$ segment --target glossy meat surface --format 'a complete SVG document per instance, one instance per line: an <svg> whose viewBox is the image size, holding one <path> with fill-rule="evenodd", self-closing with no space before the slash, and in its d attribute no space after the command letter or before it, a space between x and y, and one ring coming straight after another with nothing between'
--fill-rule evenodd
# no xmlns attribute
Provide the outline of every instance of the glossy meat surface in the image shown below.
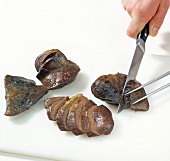
<svg viewBox="0 0 170 161"><path fill-rule="evenodd" d="M60 50L56 49L51 49L53 50L48 50L43 53L36 58L35 63L35 67L37 71L38 72L37 77L42 83L45 86L49 89L52 89L61 88L66 85L74 81L77 75L80 70L79 66L73 62L67 59L66 57Z"/></svg>
<svg viewBox="0 0 170 161"><path fill-rule="evenodd" d="M93 116L95 124L95 127L98 133L106 135L110 134L113 128L114 124L110 110L107 110L109 109L104 106L102 105L100 106L93 111Z"/></svg>

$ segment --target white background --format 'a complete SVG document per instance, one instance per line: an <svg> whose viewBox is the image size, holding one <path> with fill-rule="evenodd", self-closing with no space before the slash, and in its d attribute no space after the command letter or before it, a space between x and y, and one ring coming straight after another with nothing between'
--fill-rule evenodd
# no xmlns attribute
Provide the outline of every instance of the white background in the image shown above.
<svg viewBox="0 0 170 161"><path fill-rule="evenodd" d="M7 44L11 45L7 48L21 50L21 46L25 48L28 52L31 46L38 50L43 43L44 49L49 46L66 44L87 47L107 49L115 50L134 51L135 42L131 38L127 37L126 32L127 27L130 21L130 17L124 10L121 4L120 0L105 0L107 1L99 0L47 0L0 0L0 26L1 28L0 33L1 37L0 42L1 44L0 53L10 50L5 48ZM154 38L149 37L147 44L147 49L148 53L153 54L169 55L170 48L168 44L170 40L170 31L169 26L170 16L168 12L163 25L158 36Z"/></svg>
<svg viewBox="0 0 170 161"><path fill-rule="evenodd" d="M83 161L91 160L124 161L124 160L131 161L148 161L152 160L157 161L166 161L170 159L170 141L169 137L170 133L169 100L170 97L168 89L150 98L150 110L147 112L136 112L129 110L125 110L119 115L115 114L117 109L93 97L90 91L90 85L100 75L120 72L127 73L133 54L136 41L126 36L126 29L130 21L128 14L122 8L120 1L110 0L105 1L101 0L14 0L0 0L0 73L0 89L1 93L0 110L0 149L1 153L0 160L34 160L39 161L43 158L66 161L66 160ZM58 48L71 60L75 62L80 66L81 70L75 82L59 90L51 91L43 98L30 110L18 116L11 119L3 115L6 107L4 98L5 94L3 78L6 74L17 75L35 80L37 84L41 83L35 78L36 74L34 66L35 58L44 51L53 48ZM45 109L43 107L43 100L48 97L59 95L67 95L72 96L78 93L82 93L86 96L94 101L98 104L105 104L112 111L115 122L115 126L111 135L92 138L88 138L84 136L76 137L70 133L59 131L56 125L48 120ZM146 46L146 55L142 63L138 76L138 80L144 83L169 70L170 36L170 31L169 27L170 15L168 14L158 36L154 38L149 37ZM146 89L148 92L169 81L168 78Z"/></svg>

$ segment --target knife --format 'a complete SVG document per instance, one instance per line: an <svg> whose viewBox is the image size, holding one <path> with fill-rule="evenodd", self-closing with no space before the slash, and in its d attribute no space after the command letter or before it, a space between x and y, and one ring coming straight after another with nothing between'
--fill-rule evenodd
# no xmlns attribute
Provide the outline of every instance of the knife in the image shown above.
<svg viewBox="0 0 170 161"><path fill-rule="evenodd" d="M140 33L138 34L136 42L136 47L135 51L131 64L126 80L124 85L122 93L120 99L120 101L117 112L119 113L123 110L124 102L123 98L125 89L128 81L131 80L135 80L141 63L143 56L145 52L145 43L149 34L149 22L148 22Z"/></svg>

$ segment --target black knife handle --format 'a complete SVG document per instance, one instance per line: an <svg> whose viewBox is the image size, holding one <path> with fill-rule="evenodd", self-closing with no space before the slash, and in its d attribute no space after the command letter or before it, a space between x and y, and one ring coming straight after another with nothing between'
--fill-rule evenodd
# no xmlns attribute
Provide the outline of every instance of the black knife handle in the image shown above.
<svg viewBox="0 0 170 161"><path fill-rule="evenodd" d="M149 22L148 22L140 33L137 35L137 39L141 38L145 43L149 34Z"/></svg>

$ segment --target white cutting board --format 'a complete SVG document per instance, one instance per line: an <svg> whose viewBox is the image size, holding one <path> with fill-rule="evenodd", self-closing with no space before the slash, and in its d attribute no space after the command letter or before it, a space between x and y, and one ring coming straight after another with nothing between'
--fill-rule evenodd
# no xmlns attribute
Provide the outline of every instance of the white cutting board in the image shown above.
<svg viewBox="0 0 170 161"><path fill-rule="evenodd" d="M129 110L125 110L118 115L115 108L99 100L93 96L90 90L90 86L99 75L121 72L127 74L133 54L135 46L135 41L126 36L126 29L130 20L128 16L121 6L120 1L109 0L105 2L101 0L88 0L84 1L76 0L69 1L65 0L50 0L46 1L34 0L14 0L0 0L0 7L0 89L1 93L0 110L0 151L30 156L57 160L82 161L101 161L105 160L110 161L135 161L152 160L157 161L170 159L170 142L169 137L170 133L169 116L170 110L169 106L170 102L170 89L160 92L149 99L151 109L147 112L136 112ZM4 116L6 106L5 102L4 77L7 74L22 76L34 80L39 84L41 83L36 79L36 71L34 67L34 62L37 56L46 50L53 48L58 48L71 60L75 62L80 66L81 70L76 79L72 84L68 85L61 89L51 91L45 96L34 106L30 110L12 118ZM55 123L48 120L43 104L44 98L56 96L64 95L72 96L78 93L82 93L99 105L104 104L112 111L115 122L115 127L110 135L97 137L89 138L84 135L77 137L68 132L61 132L58 128ZM169 55L170 51L168 43L169 42L168 33L169 32L167 19L159 35L156 39L148 38L146 48L146 54L143 61L137 78L142 84L169 70L170 57L166 56L150 55L155 54ZM167 78L147 88L147 92L154 90L157 87L169 82L169 76Z"/></svg>
<svg viewBox="0 0 170 161"><path fill-rule="evenodd" d="M170 142L169 138L170 132L170 118L169 116L170 110L169 106L170 102L170 89L161 92L149 98L150 106L150 110L146 112L135 112L129 109L125 110L121 113L117 115L115 107L108 105L94 97L90 91L90 87L94 80L100 75L121 72L126 74L133 54L116 51L102 50L86 48L70 47L61 47L60 49L68 58L75 62L80 66L81 70L74 82L64 87L64 88L51 91L29 110L15 117L11 118L4 116L5 108L5 93L3 85L3 79L6 74L17 75L35 80L39 84L41 83L35 78L36 74L34 67L34 59L42 52L25 52L25 54L18 52L5 53L1 61L0 92L1 90L0 113L0 126L1 130L0 145L0 151L44 158L60 160L89 161L87 160L100 161L104 160L111 161L113 160L118 161L124 160L129 161L135 161L152 160L157 161L170 159L170 155L169 151L170 147ZM90 99L91 99L99 105L102 104L106 105L112 112L115 123L115 127L110 135L89 138L84 135L80 136L75 136L69 132L61 132L58 128L55 122L49 121L46 114L46 111L43 106L43 102L47 97L60 96L72 96L78 93L82 93ZM170 57L162 56L150 55L146 53L139 72L138 79L141 83L144 83L169 70ZM148 88L146 92L151 91L160 85L167 83L169 78L167 78Z"/></svg>

